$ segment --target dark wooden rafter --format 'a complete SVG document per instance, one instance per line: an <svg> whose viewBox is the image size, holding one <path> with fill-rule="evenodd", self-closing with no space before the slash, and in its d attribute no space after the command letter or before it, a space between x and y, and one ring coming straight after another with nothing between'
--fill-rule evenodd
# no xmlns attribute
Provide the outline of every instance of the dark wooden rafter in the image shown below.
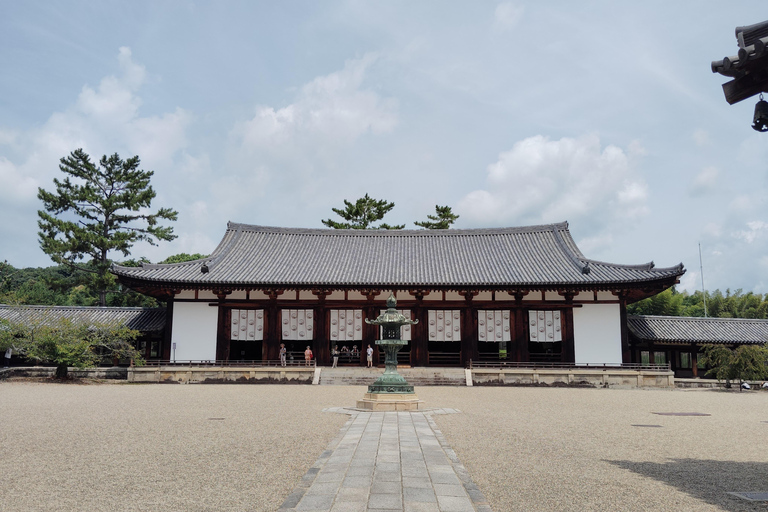
<svg viewBox="0 0 768 512"><path fill-rule="evenodd" d="M418 288L416 289L410 289L408 290L409 294L415 297L417 301L422 301L426 295L427 295L432 291L427 289Z"/></svg>
<svg viewBox="0 0 768 512"><path fill-rule="evenodd" d="M320 302L324 302L327 296L331 293L329 290L320 288L314 288L316 289L312 289L312 294L316 296Z"/></svg>
<svg viewBox="0 0 768 512"><path fill-rule="evenodd" d="M383 290L379 289L376 289L371 288L367 289L359 289L358 291L363 295L364 295L369 302L373 302L377 296L381 294Z"/></svg>
<svg viewBox="0 0 768 512"><path fill-rule="evenodd" d="M226 297L232 293L232 289L220 288L214 288L212 291L213 294L216 295L219 300L222 301L226 299Z"/></svg>

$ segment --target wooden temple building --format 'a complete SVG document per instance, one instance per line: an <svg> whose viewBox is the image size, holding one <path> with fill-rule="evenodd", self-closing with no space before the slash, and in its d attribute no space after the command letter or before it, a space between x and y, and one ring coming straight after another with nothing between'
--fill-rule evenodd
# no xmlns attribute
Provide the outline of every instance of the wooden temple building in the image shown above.
<svg viewBox="0 0 768 512"><path fill-rule="evenodd" d="M219 246L205 259L175 264L145 264L140 267L112 267L121 283L135 290L167 301L166 328L161 350L163 359L179 361L257 361L277 359L281 342L297 358L310 345L320 365L330 364L332 346L347 347L352 355L341 362L365 365L365 348L379 337L376 327L363 322L379 315L390 292L395 294L399 311L420 323L403 330L402 337L410 342L399 354L399 364L415 366L462 366L472 361L541 362L614 365L632 362L626 311L627 304L654 295L678 282L684 267L655 268L653 263L626 266L587 259L576 245L565 223L513 228L452 230L346 230L279 228L230 223Z"/></svg>

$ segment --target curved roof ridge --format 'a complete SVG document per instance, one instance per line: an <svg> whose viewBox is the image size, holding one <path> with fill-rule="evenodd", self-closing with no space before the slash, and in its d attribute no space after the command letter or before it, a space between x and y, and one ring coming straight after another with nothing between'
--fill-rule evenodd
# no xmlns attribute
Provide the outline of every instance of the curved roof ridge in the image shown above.
<svg viewBox="0 0 768 512"><path fill-rule="evenodd" d="M387 230L383 229L346 229L285 227L265 226L240 223L236 223L229 221L228 230L285 234L299 234L325 236L444 236L477 235L515 233L525 233L555 230L568 230L568 222L512 227L487 228L443 229L436 230L420 229Z"/></svg>
<svg viewBox="0 0 768 512"><path fill-rule="evenodd" d="M582 258L583 261L588 263L608 266L618 268L632 269L650 271L666 272L679 271L683 270L684 266L682 262L676 265L668 267L662 267L656 268L655 264L653 261L641 264L623 264L613 263L587 258Z"/></svg>
<svg viewBox="0 0 768 512"><path fill-rule="evenodd" d="M589 263L582 264L583 255L576 254L566 243L557 227L553 225L552 231L555 239L558 246L568 259L574 266L578 270L583 274L589 273ZM566 233L567 231L567 224L566 226Z"/></svg>

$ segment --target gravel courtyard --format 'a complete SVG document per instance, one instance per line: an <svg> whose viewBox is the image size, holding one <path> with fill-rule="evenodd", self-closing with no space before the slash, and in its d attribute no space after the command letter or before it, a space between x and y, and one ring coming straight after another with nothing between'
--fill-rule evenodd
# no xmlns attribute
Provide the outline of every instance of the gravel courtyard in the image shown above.
<svg viewBox="0 0 768 512"><path fill-rule="evenodd" d="M352 405L366 388L349 386L56 384L14 381L0 383L0 511L81 511L86 510L151 511L275 511L347 420L346 415L321 412L324 407ZM642 511L765 511L766 504L737 499L726 492L768 491L768 392L737 393L717 391L419 387L416 392L429 406L457 408L463 413L435 416L435 421L496 511ZM671 416L652 413L702 413L710 416Z"/></svg>

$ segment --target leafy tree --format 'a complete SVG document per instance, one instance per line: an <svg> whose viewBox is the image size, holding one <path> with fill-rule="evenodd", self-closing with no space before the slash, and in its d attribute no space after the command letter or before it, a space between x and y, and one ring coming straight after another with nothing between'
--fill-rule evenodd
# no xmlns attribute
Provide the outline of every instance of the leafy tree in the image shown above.
<svg viewBox="0 0 768 512"><path fill-rule="evenodd" d="M714 375L718 381L725 381L728 386L731 380L737 380L741 383L746 380L763 380L768 378L768 348L761 345L742 345L733 350L721 345L704 345L703 350L704 354L703 361L709 368L706 375Z"/></svg>
<svg viewBox="0 0 768 512"><path fill-rule="evenodd" d="M681 314L681 307L683 296L675 291L674 287L663 291L651 297L642 300L628 306L626 311L630 314L649 315L678 316Z"/></svg>
<svg viewBox="0 0 768 512"><path fill-rule="evenodd" d="M443 206L435 205L436 215L427 215L428 221L418 221L413 223L416 225L426 229L449 229L454 222L459 218L459 215L453 214L450 206Z"/></svg>
<svg viewBox="0 0 768 512"><path fill-rule="evenodd" d="M358 199L354 204L344 199L345 209L331 208L334 212L348 222L338 222L331 219L321 221L326 226L335 229L403 229L406 225L395 225L391 226L385 223L382 223L376 226L372 224L381 220L396 204L385 200L377 200L372 198L367 194L362 198Z"/></svg>
<svg viewBox="0 0 768 512"><path fill-rule="evenodd" d="M38 211L38 224L41 249L55 262L91 274L94 288L98 291L99 305L107 305L106 293L114 284L114 278L109 272L111 252L118 251L127 257L135 242L144 241L154 245L156 240L174 240L173 228L159 225L160 220L176 220L177 212L168 208L161 208L154 213L147 213L156 194L150 183L153 172L139 169L140 161L138 155L123 161L118 154L102 157L98 164L94 164L82 149L77 149L67 157L61 159L59 168L66 175L63 181L55 178L56 191L52 193L39 187L38 198L43 202L44 210Z"/></svg>
<svg viewBox="0 0 768 512"><path fill-rule="evenodd" d="M132 345L140 332L118 324L102 324L90 325L72 322L68 319L49 320L51 319L25 324L5 322L0 327L0 348L11 346L21 355L31 360L56 365L55 377L61 379L67 378L69 367L85 368L97 366L104 358L132 359L138 364L144 364L141 355Z"/></svg>
<svg viewBox="0 0 768 512"><path fill-rule="evenodd" d="M182 263L184 262L197 260L206 258L208 255L197 253L193 254L182 253L173 255L158 263L163 264Z"/></svg>

